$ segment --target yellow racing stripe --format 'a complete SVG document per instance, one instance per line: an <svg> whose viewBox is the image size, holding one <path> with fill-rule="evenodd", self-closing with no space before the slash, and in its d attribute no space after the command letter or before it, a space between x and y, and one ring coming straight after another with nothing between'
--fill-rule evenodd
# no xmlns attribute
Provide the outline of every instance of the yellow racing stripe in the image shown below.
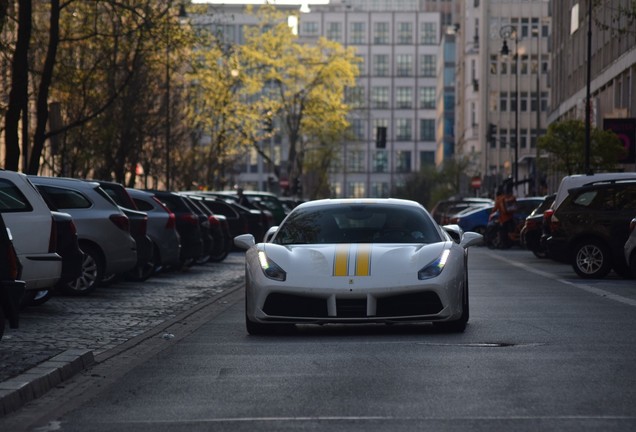
<svg viewBox="0 0 636 432"><path fill-rule="evenodd" d="M334 261L333 276L348 276L348 269L349 253L351 245L349 244L338 244L335 248Z"/></svg>
<svg viewBox="0 0 636 432"><path fill-rule="evenodd" d="M370 271L371 255L372 245L370 244L359 244L355 261L355 276L370 276Z"/></svg>

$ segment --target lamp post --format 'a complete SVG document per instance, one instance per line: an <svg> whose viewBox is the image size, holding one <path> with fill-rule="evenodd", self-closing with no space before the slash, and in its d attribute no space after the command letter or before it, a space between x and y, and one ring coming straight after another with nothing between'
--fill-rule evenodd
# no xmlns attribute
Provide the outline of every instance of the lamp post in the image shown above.
<svg viewBox="0 0 636 432"><path fill-rule="evenodd" d="M514 42L514 52L513 56L515 63L515 87L514 91L515 95L515 103L514 112L515 116L514 121L514 156L513 177L516 188L518 181L518 149L519 135L518 131L519 121L519 88L518 77L519 73L518 56L518 44L519 40L515 26L507 25L500 28L500 35L503 39L503 44L501 50L501 55L506 57L510 55L510 50L507 43L508 38Z"/></svg>
<svg viewBox="0 0 636 432"><path fill-rule="evenodd" d="M166 135L165 140L166 152L165 156L166 160L165 184L166 190L170 190L171 174L171 110L171 85L170 62L170 51L171 47L170 30L170 14L166 14L168 20L167 27L166 52L166 66L165 75L166 89L165 130ZM180 20L187 18L187 14L184 3L181 3L179 9L178 17Z"/></svg>

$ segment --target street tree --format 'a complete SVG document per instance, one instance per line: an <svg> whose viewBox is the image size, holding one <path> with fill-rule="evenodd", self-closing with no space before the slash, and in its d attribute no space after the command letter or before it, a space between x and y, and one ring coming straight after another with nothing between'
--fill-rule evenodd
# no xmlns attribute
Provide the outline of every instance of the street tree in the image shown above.
<svg viewBox="0 0 636 432"><path fill-rule="evenodd" d="M538 148L548 154L550 167L557 171L569 175L585 172L585 164L584 158L585 150L585 123L580 120L565 120L550 124L546 134L538 138ZM590 168L597 171L611 171L615 169L620 159L625 156L625 149L620 140L614 132L592 127L590 145Z"/></svg>
<svg viewBox="0 0 636 432"><path fill-rule="evenodd" d="M286 136L288 147L283 175L289 179L292 194L298 194L304 172L306 154L323 150L323 156L334 157L341 154L325 148L339 143L332 141L343 135L349 126L347 115L350 108L345 102L345 89L355 84L359 60L353 48L347 48L338 43L321 37L313 44L301 44L297 36L288 24L288 17L271 7L264 7L258 9L259 25L247 30L242 51L247 60L250 80L264 83L266 91L261 92L261 99L279 119L282 126L281 132Z"/></svg>

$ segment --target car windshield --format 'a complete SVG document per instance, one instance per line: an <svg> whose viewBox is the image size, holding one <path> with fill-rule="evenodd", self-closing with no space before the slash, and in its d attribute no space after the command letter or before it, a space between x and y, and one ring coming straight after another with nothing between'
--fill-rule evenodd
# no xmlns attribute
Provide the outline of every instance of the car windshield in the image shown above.
<svg viewBox="0 0 636 432"><path fill-rule="evenodd" d="M440 233L432 219L421 209L377 204L343 204L294 210L281 226L273 239L273 243L285 245L290 244L364 243L432 243L442 241Z"/></svg>

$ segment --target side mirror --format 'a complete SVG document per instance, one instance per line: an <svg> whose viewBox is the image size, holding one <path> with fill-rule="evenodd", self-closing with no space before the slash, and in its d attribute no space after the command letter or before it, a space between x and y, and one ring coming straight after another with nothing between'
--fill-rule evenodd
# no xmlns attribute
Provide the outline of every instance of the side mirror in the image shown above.
<svg viewBox="0 0 636 432"><path fill-rule="evenodd" d="M463 232L459 226L455 224L451 224L453 225L445 225L442 227L447 234L457 243L460 243L462 236Z"/></svg>
<svg viewBox="0 0 636 432"><path fill-rule="evenodd" d="M474 246L483 244L483 235L480 234L475 232L465 232L462 237L460 244L462 247L467 248L471 246Z"/></svg>
<svg viewBox="0 0 636 432"><path fill-rule="evenodd" d="M251 234L243 234L234 238L234 244L238 247L242 249L246 250L250 248L256 244L255 241L254 236Z"/></svg>

